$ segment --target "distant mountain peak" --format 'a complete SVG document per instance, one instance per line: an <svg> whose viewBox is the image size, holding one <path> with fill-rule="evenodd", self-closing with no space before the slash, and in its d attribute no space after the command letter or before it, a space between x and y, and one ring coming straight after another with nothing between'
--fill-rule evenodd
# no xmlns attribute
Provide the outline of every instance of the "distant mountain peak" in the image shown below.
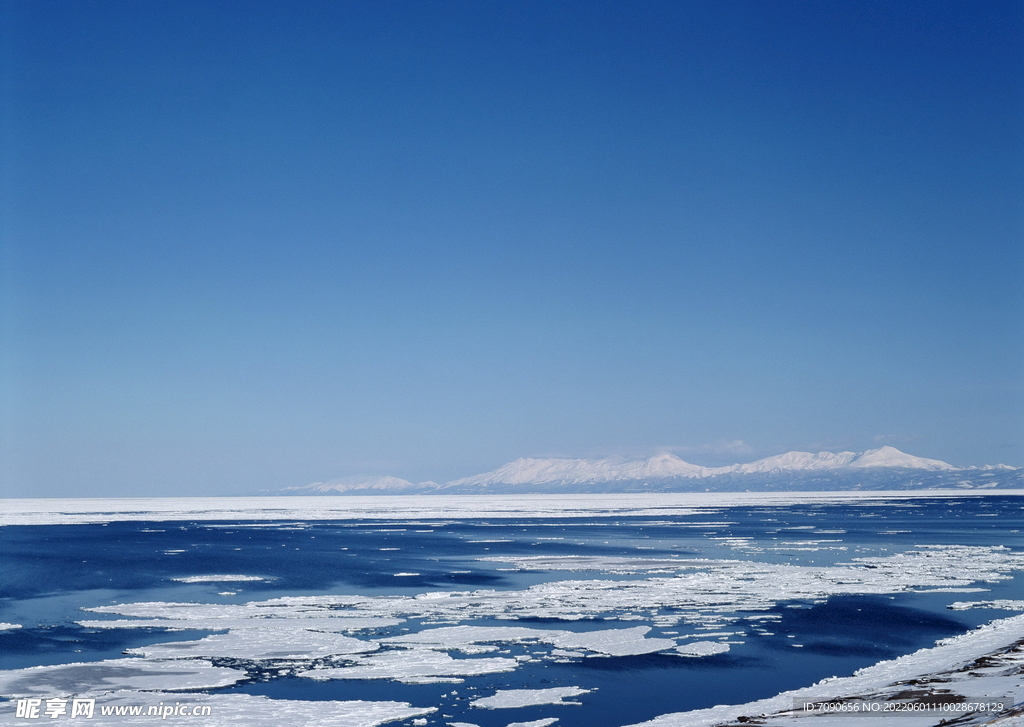
<svg viewBox="0 0 1024 727"><path fill-rule="evenodd" d="M289 494L425 494L641 492L673 492L719 490L812 490L1024 487L1024 470L1001 465L978 467L957 467L943 461L913 456L889 445L861 452L817 452L792 451L743 464L709 467L692 464L669 452L659 452L650 457L632 460L617 456L595 459L547 458L519 458L492 471L439 484L432 482L415 483L395 477L352 477L285 490Z"/></svg>
<svg viewBox="0 0 1024 727"><path fill-rule="evenodd" d="M891 446L884 446L877 449L869 450L861 454L850 463L850 467L897 467L930 470L954 470L959 469L943 461L918 457L903 452Z"/></svg>

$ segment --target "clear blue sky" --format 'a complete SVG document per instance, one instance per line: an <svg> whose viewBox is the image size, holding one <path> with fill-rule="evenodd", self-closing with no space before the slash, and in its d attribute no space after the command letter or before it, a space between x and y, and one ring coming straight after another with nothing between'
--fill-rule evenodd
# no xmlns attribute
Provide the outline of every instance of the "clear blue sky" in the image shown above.
<svg viewBox="0 0 1024 727"><path fill-rule="evenodd" d="M5 0L2 5L2 305L0 494L10 496L241 494L363 473L443 481L489 469L517 457L649 454L665 448L701 465L745 461L792 449L867 449L885 444L957 464L1024 463L1024 254L1022 248L1024 61L1022 2L675 1L299 2Z"/></svg>

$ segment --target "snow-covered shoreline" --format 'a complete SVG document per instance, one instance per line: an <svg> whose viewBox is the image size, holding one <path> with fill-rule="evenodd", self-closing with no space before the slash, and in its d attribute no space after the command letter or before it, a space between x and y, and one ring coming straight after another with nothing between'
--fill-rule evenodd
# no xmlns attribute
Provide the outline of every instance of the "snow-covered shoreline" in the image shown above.
<svg viewBox="0 0 1024 727"><path fill-rule="evenodd" d="M452 519L539 517L666 516L722 507L834 503L865 504L872 502L929 498L1024 497L1023 489L993 490L837 491L828 492L628 493L557 495L435 495L254 497L52 498L0 499L0 525L84 524L123 521L270 521L354 519L387 520L437 518Z"/></svg>
<svg viewBox="0 0 1024 727"><path fill-rule="evenodd" d="M878 713L858 715L841 712L825 714L794 709L797 703L848 703L912 701L930 694L941 693L952 702L961 697L968 702L992 701L1003 698L1017 707L1006 710L1009 718L1019 713L1024 695L1024 614L994 621L965 634L942 640L935 645L892 660L883 661L858 671L850 677L834 677L805 688L784 692L772 697L740 705L722 705L706 709L667 714L627 727L717 727L738 722L766 727L786 727L804 724L803 719L814 718L814 724L824 723L831 727L881 724ZM933 712L928 714L889 716L905 727L934 725L957 714ZM956 723L962 725L991 723L998 713L978 713L971 719Z"/></svg>

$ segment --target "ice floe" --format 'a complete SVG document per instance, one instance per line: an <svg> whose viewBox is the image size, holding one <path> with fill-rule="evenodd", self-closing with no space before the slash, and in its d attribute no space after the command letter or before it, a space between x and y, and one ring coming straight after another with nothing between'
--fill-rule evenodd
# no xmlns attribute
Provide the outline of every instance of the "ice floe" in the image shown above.
<svg viewBox="0 0 1024 727"><path fill-rule="evenodd" d="M21 624L8 623L4 622L0 622L0 631L18 629L23 628Z"/></svg>
<svg viewBox="0 0 1024 727"><path fill-rule="evenodd" d="M488 658L453 658L445 653L427 649L400 649L353 657L349 665L300 671L297 676L320 680L337 679L388 679L408 683L426 683L440 681L461 681L460 677L514 671L519 663L516 659L500 657Z"/></svg>
<svg viewBox="0 0 1024 727"><path fill-rule="evenodd" d="M497 690L495 694L489 697L476 699L471 702L472 706L489 709L496 709L517 708L540 705L580 705L580 702L568 700L570 698L591 692L591 690L573 686L571 687L558 687L542 689L525 689Z"/></svg>
<svg viewBox="0 0 1024 727"><path fill-rule="evenodd" d="M981 608L1016 611L1024 611L1024 600L1000 599L983 601L959 601L949 605L948 608L954 610L964 610Z"/></svg>
<svg viewBox="0 0 1024 727"><path fill-rule="evenodd" d="M370 652L380 648L376 642L357 639L337 634L294 627L294 623L288 628L276 628L271 625L249 628L233 628L228 633L211 635L198 640L158 644L128 649L125 653L152 658L171 659L203 657L208 658L222 657L252 659L308 659L328 656ZM300 619L297 625L304 625Z"/></svg>
<svg viewBox="0 0 1024 727"><path fill-rule="evenodd" d="M241 582L266 581L275 579L260 576L242 575L196 575L198 576L179 577L173 578L170 580L186 583L200 583Z"/></svg>
<svg viewBox="0 0 1024 727"><path fill-rule="evenodd" d="M650 631L650 627L643 626L576 632L553 629L537 629L521 627L490 627L456 626L426 630L382 639L384 643L415 644L436 648L470 651L475 644L488 643L534 641L559 646L559 655L576 654L581 650L612 656L636 655L656 652L674 648L677 644L673 639L645 638L645 634Z"/></svg>
<svg viewBox="0 0 1024 727"><path fill-rule="evenodd" d="M0 694L7 696L48 696L95 694L119 690L139 690L158 689L170 691L213 688L231 685L246 677L246 673L235 669L213 666L201 661L162 661L133 658L125 658L91 662L32 667L0 671Z"/></svg>
<svg viewBox="0 0 1024 727"><path fill-rule="evenodd" d="M702 567L717 561L678 558L662 559L598 556L496 556L480 558L479 561L506 563L513 565L517 569L527 571L596 571L626 574L651 573L669 573Z"/></svg>
<svg viewBox="0 0 1024 727"><path fill-rule="evenodd" d="M677 646L675 650L678 654L688 657L700 657L723 653L729 651L730 647L728 643L705 641L699 641L695 642L691 642Z"/></svg>
<svg viewBox="0 0 1024 727"><path fill-rule="evenodd" d="M78 623L91 628L158 627L239 632L243 635L192 642L184 651L220 644L241 658L247 643L252 647L251 659L265 652L245 629L268 629L294 658L315 658L325 653L312 645L303 656L299 643L310 643L309 633L286 636L280 631L351 633L398 624L407 619L461 624L470 619L555 619L566 623L596 617L623 622L646 620L664 628L683 624L697 631L725 631L740 624L780 618L771 611L784 601L820 602L837 595L891 594L926 589L965 589L977 583L997 582L1024 568L1024 555L999 546L929 546L888 556L858 558L832 566L809 566L726 560L693 562L695 568L671 577L649 577L638 580L563 580L538 584L523 590L431 591L414 596L296 596L239 604L179 603L154 602L112 605L88 609L96 613L135 617L109 620L83 620ZM384 642L482 653L469 645L533 639L561 649L563 659L576 650L615 656L650 653L676 648L673 639L645 638L647 627L583 631L508 626L506 631L461 625L387 637ZM142 653L161 654L154 645Z"/></svg>
<svg viewBox="0 0 1024 727"><path fill-rule="evenodd" d="M660 638L645 638L645 634L651 629L647 625L623 629L609 629L574 633L569 632L552 640L555 645L564 649L581 649L611 656L626 656L653 653L674 648L676 644L675 640Z"/></svg>

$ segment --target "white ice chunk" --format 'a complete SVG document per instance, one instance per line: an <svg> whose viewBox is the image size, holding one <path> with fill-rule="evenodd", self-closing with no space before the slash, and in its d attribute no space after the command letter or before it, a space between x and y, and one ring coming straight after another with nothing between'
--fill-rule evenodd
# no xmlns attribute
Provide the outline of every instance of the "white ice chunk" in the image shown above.
<svg viewBox="0 0 1024 727"><path fill-rule="evenodd" d="M688 657L700 657L723 653L729 651L730 647L728 643L708 641L698 641L680 645L675 649L680 655Z"/></svg>
<svg viewBox="0 0 1024 727"><path fill-rule="evenodd" d="M231 685L246 677L246 672L228 668L216 667L200 661L160 661L132 658L125 658L94 662L32 667L0 671L0 696L54 696L74 694L93 694L126 689L156 689L168 691L214 688Z"/></svg>
<svg viewBox="0 0 1024 727"><path fill-rule="evenodd" d="M239 582L262 581L275 580L272 578L247 575L200 575L194 576L172 578L171 580L186 583L205 583L210 582L214 583L225 582Z"/></svg>
<svg viewBox="0 0 1024 727"><path fill-rule="evenodd" d="M588 693L593 690L574 687L558 687L543 689L527 689L497 690L493 696L477 699L471 702L472 706L490 709L518 708L532 706L549 704L554 705L581 705L575 701L564 701L568 698Z"/></svg>
<svg viewBox="0 0 1024 727"><path fill-rule="evenodd" d="M423 683L424 679L436 681L435 677L460 677L514 671L518 664L517 660L503 657L455 659L445 653L427 649L387 651L353 658L351 666L316 669L299 672L297 676L320 680L337 679L392 679L403 682Z"/></svg>
<svg viewBox="0 0 1024 727"><path fill-rule="evenodd" d="M964 610L977 608L994 609L1017 611L1024 611L1024 600L998 599L982 601L956 602L948 606L949 609L956 610Z"/></svg>
<svg viewBox="0 0 1024 727"><path fill-rule="evenodd" d="M477 559L488 562L509 563L519 570L542 571L562 570L571 571L597 571L627 574L646 573L665 573L697 568L720 562L701 559L656 559L602 556L566 555L562 556L494 556Z"/></svg>
<svg viewBox="0 0 1024 727"><path fill-rule="evenodd" d="M0 631L7 630L11 630L18 629L22 628L22 625L12 623L0 622Z"/></svg>
<svg viewBox="0 0 1024 727"><path fill-rule="evenodd" d="M247 628L233 629L227 633L208 636L194 641L170 642L133 648L124 652L150 658L173 659L204 657L229 657L255 659L310 659L333 655L350 654L373 651L380 647L376 642L362 640L336 634L313 631L302 628L280 628ZM295 626L304 625L301 620Z"/></svg>
<svg viewBox="0 0 1024 727"><path fill-rule="evenodd" d="M435 628L381 639L381 643L414 644L426 646L430 648L467 650L468 645L482 643L536 641L550 641L567 632L519 627L485 627L461 625L452 627Z"/></svg>
<svg viewBox="0 0 1024 727"><path fill-rule="evenodd" d="M556 638L553 642L559 647L569 649L582 649L613 656L637 655L657 652L676 647L676 643L673 639L649 638L644 637L651 629L645 625L624 629L611 629L567 634Z"/></svg>
<svg viewBox="0 0 1024 727"><path fill-rule="evenodd" d="M943 546L920 546L908 552L881 557L867 557L825 567L732 560L710 561L673 577L650 577L639 580L563 580L538 584L521 591L492 590L427 592L414 596L316 596L279 598L244 604L147 603L106 606L89 610L158 621L138 622L135 626L221 630L244 626L243 620L257 619L259 627L270 621L309 619L390 619L421 618L436 622L462 622L472 619L497 618L511 621L521 618L580 620L599 614L622 621L653 620L662 627L683 622L703 630L722 630L756 614L770 612L783 601L821 601L834 596L902 593L921 588L962 588L1009 579L1014 571L1024 570L1024 555L1003 546ZM131 627L132 622L85 621L81 624L96 628ZM437 648L457 648L457 644L446 642ZM346 630L318 625L318 630Z"/></svg>
<svg viewBox="0 0 1024 727"><path fill-rule="evenodd" d="M545 718L526 722L516 722L510 723L505 727L548 727L558 721L558 718Z"/></svg>

